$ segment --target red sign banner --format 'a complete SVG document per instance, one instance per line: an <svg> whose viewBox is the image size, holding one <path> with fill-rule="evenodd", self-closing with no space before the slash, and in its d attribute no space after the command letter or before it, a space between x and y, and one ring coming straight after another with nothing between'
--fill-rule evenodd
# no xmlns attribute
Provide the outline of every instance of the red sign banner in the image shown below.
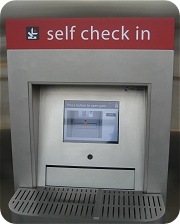
<svg viewBox="0 0 180 224"><path fill-rule="evenodd" d="M174 49L174 18L149 18L143 17L145 18L51 18L17 19L11 19L7 20L6 25L7 49L135 49L170 50Z"/></svg>

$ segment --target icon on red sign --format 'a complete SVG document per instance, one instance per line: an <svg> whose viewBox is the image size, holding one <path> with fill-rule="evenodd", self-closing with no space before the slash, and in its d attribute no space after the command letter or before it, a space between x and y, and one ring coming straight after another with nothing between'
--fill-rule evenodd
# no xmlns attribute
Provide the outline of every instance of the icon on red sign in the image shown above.
<svg viewBox="0 0 180 224"><path fill-rule="evenodd" d="M26 39L29 40L39 40L39 27L26 27Z"/></svg>

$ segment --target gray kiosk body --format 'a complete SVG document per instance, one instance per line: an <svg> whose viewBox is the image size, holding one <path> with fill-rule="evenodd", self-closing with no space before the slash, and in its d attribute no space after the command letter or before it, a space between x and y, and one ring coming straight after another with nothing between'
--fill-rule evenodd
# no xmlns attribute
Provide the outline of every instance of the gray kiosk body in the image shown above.
<svg viewBox="0 0 180 224"><path fill-rule="evenodd" d="M63 13L63 19L38 19L8 20L7 25L8 63L8 73L11 123L15 193L10 202L9 206L15 219L25 222L50 222L95 223L162 222L165 209L168 163L169 141L171 110L173 63L173 36L174 22L172 18L104 18L65 18ZM11 40L12 27L19 29L19 41ZM171 33L161 42L162 35L167 31ZM157 21L161 28L156 26ZM135 34L130 34L134 30Z"/></svg>

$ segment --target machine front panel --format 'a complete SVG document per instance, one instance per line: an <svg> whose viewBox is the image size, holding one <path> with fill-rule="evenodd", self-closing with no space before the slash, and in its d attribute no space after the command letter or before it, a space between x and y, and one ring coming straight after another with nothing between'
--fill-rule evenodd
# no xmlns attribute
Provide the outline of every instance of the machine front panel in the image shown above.
<svg viewBox="0 0 180 224"><path fill-rule="evenodd" d="M135 169L135 190L141 189L151 193L161 192L165 195L167 172L169 132L163 130L169 130L170 124L172 79L173 51L147 50L102 50L56 50L52 52L48 50L11 50L7 52L10 64L8 71L9 75L8 79L10 87L15 85L17 89L9 88L13 152L13 165L15 190L20 186L24 187L45 186L45 170L47 165L60 166L73 166L112 167L128 169ZM64 141L64 133L65 127L64 122L65 110L64 105L67 100L102 102L106 101L119 102L118 143ZM18 162L21 157L21 163Z"/></svg>
<svg viewBox="0 0 180 224"><path fill-rule="evenodd" d="M51 185L65 186L70 185L78 187L88 186L94 187L113 188L143 190L144 172L145 138L146 131L146 88L139 86L134 87L122 86L111 87L105 86L86 86L80 85L76 86L50 85L40 85L39 110L38 174L37 179L38 186ZM75 169L64 168L46 169L46 165L55 166L75 166ZM91 170L87 169L78 169L80 166L93 168ZM106 171L102 169L96 171L96 168L102 168L107 167ZM111 170L111 168L116 168L120 170ZM128 169L134 169L130 172Z"/></svg>

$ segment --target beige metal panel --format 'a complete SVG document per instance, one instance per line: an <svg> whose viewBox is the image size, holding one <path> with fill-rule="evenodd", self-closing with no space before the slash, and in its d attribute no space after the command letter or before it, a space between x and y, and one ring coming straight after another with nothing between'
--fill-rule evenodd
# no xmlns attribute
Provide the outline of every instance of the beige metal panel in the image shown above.
<svg viewBox="0 0 180 224"><path fill-rule="evenodd" d="M64 86L60 85L52 86L46 86L42 85L40 90L39 123L38 161L38 168L37 183L39 187L45 185L45 167L47 164L52 165L79 166L102 167L134 168L136 169L135 178L135 190L142 191L144 182L145 143L146 129L146 90L142 87L130 87L130 88L119 86L109 87L111 86ZM119 144L92 143L70 142L63 142L63 129L64 107L64 100L79 100L112 101L119 101ZM115 177L111 182L107 177L106 182L105 187L116 187L118 181L121 185L121 179L117 180ZM70 177L71 181L70 186L74 184L73 172ZM86 157L90 154L94 155L91 161ZM89 182L89 177L85 176L83 180ZM97 187L95 181L92 181L91 185ZM82 173L80 169L78 173Z"/></svg>

